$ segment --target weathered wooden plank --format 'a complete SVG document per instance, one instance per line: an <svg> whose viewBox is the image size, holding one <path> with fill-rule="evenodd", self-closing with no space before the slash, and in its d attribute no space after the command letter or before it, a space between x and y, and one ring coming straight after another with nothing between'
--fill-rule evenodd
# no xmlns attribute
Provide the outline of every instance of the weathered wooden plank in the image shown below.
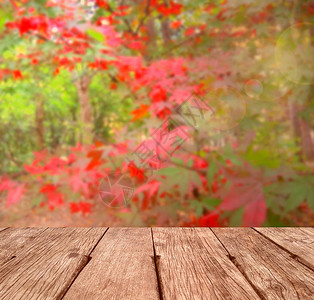
<svg viewBox="0 0 314 300"><path fill-rule="evenodd" d="M163 299L207 299L260 299L253 289L237 268L233 264L227 256L227 253L220 243L209 228L153 228L153 237L156 254L159 256L158 269Z"/></svg>
<svg viewBox="0 0 314 300"><path fill-rule="evenodd" d="M141 299L145 300L154 299L159 299L157 279L154 266L152 240L150 228L110 228L93 252L91 261L78 276L65 295L64 300L75 299L108 299L112 300L117 299Z"/></svg>
<svg viewBox="0 0 314 300"><path fill-rule="evenodd" d="M253 228L280 246L284 248L296 256L296 259L308 266L314 270L314 228Z"/></svg>
<svg viewBox="0 0 314 300"><path fill-rule="evenodd" d="M211 228L227 250L234 258L234 262L246 277L255 287L263 299L300 299L304 300L309 299L313 299L314 291L314 273L306 267L294 260L288 253L277 246L252 229L250 228Z"/></svg>
<svg viewBox="0 0 314 300"><path fill-rule="evenodd" d="M22 251L23 251L29 247L33 240L40 234L44 232L45 228L9 228L1 232L0 233L0 265L1 265L12 258L18 255Z"/></svg>
<svg viewBox="0 0 314 300"><path fill-rule="evenodd" d="M25 299L60 299L82 268L87 264L89 255L93 248L105 232L106 228L49 228L42 234L38 235L24 251L20 251L16 257L8 261L0 267L0 300Z"/></svg>

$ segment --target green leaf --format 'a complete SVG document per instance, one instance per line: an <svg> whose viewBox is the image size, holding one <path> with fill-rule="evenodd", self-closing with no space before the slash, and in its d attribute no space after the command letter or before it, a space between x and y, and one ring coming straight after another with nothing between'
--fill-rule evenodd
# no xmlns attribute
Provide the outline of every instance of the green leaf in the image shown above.
<svg viewBox="0 0 314 300"><path fill-rule="evenodd" d="M295 186L297 187L292 191L291 192L288 199L287 199L285 207L285 212L287 212L295 209L305 200L306 196L306 190L299 186Z"/></svg>
<svg viewBox="0 0 314 300"><path fill-rule="evenodd" d="M235 227L240 226L242 223L242 217L244 209L243 207L241 208L240 208L233 212L230 218L230 226Z"/></svg>
<svg viewBox="0 0 314 300"><path fill-rule="evenodd" d="M282 227L287 225L284 223L279 215L275 214L270 211L268 211L267 214L267 218L263 225L263 226L274 227Z"/></svg>
<svg viewBox="0 0 314 300"><path fill-rule="evenodd" d="M303 201L307 201L312 210L314 206L314 183L313 176L309 175L306 176L295 176L295 177L294 181L286 183L284 187L285 190L289 196L285 204L285 212L287 212L292 210L298 207Z"/></svg>
<svg viewBox="0 0 314 300"><path fill-rule="evenodd" d="M197 217L198 217L202 216L203 212L203 207L202 203L196 200L191 200L190 203L190 207L193 209L195 209L195 213Z"/></svg>
<svg viewBox="0 0 314 300"><path fill-rule="evenodd" d="M196 185L200 187L202 186L202 181L198 173L196 172L191 172L189 173L190 175L190 180Z"/></svg>
<svg viewBox="0 0 314 300"><path fill-rule="evenodd" d="M177 164L179 164L184 165L184 161L181 159L176 157L172 157L171 160L173 162Z"/></svg>
<svg viewBox="0 0 314 300"><path fill-rule="evenodd" d="M96 40L101 41L99 42L104 42L105 38L103 34L98 31L97 31L93 29L88 29L86 32L88 35Z"/></svg>
<svg viewBox="0 0 314 300"><path fill-rule="evenodd" d="M171 177L179 175L181 173L181 169L177 167L167 167L169 168L164 168L157 171L156 174L157 175L164 175L168 177Z"/></svg>
<svg viewBox="0 0 314 300"><path fill-rule="evenodd" d="M215 174L218 170L218 168L217 164L213 161L212 161L209 166L209 168L208 168L206 177L208 182L208 185L211 185Z"/></svg>
<svg viewBox="0 0 314 300"><path fill-rule="evenodd" d="M240 160L238 155L234 153L234 151L231 147L230 145L227 145L225 149L224 156L224 158L226 158L230 160L234 165L238 166L242 166L242 164L241 160Z"/></svg>
<svg viewBox="0 0 314 300"><path fill-rule="evenodd" d="M280 166L281 162L279 158L274 156L274 153L272 153L268 150L264 149L256 150L254 150L252 146L247 152L245 156L246 159L251 163L256 166L266 167L271 168L276 168Z"/></svg>
<svg viewBox="0 0 314 300"><path fill-rule="evenodd" d="M35 206L35 207L39 206L42 202L43 200L41 196L36 196L38 197L32 197L31 204L31 206Z"/></svg>
<svg viewBox="0 0 314 300"><path fill-rule="evenodd" d="M205 208L209 210L214 210L215 206L216 207L221 203L221 199L215 198L206 198L202 200L202 202Z"/></svg>

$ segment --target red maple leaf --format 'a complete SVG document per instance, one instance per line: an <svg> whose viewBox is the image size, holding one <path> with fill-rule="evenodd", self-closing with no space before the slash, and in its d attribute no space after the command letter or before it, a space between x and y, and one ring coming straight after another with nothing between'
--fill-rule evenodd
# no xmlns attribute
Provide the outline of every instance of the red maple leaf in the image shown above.
<svg viewBox="0 0 314 300"><path fill-rule="evenodd" d="M7 191L7 205L8 207L18 202L21 198L25 189L25 185L23 184L19 184L15 182L11 181L10 184L10 185Z"/></svg>
<svg viewBox="0 0 314 300"><path fill-rule="evenodd" d="M72 214L76 213L80 211L80 208L78 204L74 202L70 202L70 209Z"/></svg>
<svg viewBox="0 0 314 300"><path fill-rule="evenodd" d="M180 27L182 23L181 21L174 21L170 24L171 28L176 29Z"/></svg>
<svg viewBox="0 0 314 300"><path fill-rule="evenodd" d="M96 0L96 3L98 7L107 9L108 7L108 5L106 1L102 0Z"/></svg>
<svg viewBox="0 0 314 300"><path fill-rule="evenodd" d="M72 214L79 212L82 212L83 216L84 215L88 213L91 213L91 209L92 205L91 203L87 203L87 202L80 201L79 203L71 202L70 203L70 209Z"/></svg>
<svg viewBox="0 0 314 300"><path fill-rule="evenodd" d="M148 112L149 106L145 105L146 104L142 104L141 103L140 108L138 108L132 111L131 114L134 115L131 121L133 122L137 120L141 119L148 115Z"/></svg>
<svg viewBox="0 0 314 300"><path fill-rule="evenodd" d="M53 210L56 207L64 204L63 197L63 195L57 191L57 187L55 185L51 184L46 184L40 189L40 193L45 194L48 199L48 203L49 209Z"/></svg>
<svg viewBox="0 0 314 300"><path fill-rule="evenodd" d="M20 70L13 70L12 72L15 80L22 79L23 79L23 76Z"/></svg>
<svg viewBox="0 0 314 300"><path fill-rule="evenodd" d="M87 183L82 180L82 175L79 169L73 171L76 173L72 175L69 180L69 183L72 187L74 191L74 192L83 191L87 194L88 192L88 187Z"/></svg>
<svg viewBox="0 0 314 300"><path fill-rule="evenodd" d="M145 181L143 180L147 177L144 174L144 170L136 167L136 166L132 161L130 164L129 162L128 169L130 173L130 176L133 177L137 178L140 181Z"/></svg>
<svg viewBox="0 0 314 300"><path fill-rule="evenodd" d="M170 5L160 5L157 10L162 14L165 16L173 15L177 15L181 13L181 10L183 5L176 3L172 1L170 1Z"/></svg>
<svg viewBox="0 0 314 300"><path fill-rule="evenodd" d="M267 209L265 202L265 197L263 191L263 175L261 171L253 168L247 164L245 172L239 173L235 175L225 174L226 178L231 181L232 184L228 192L219 208L226 211L232 211L237 209L244 206L243 221L243 226L261 226L264 221L265 221Z"/></svg>
<svg viewBox="0 0 314 300"><path fill-rule="evenodd" d="M199 226L202 227L218 227L219 225L218 221L219 219L219 215L216 213L211 212L199 218L198 223Z"/></svg>
<svg viewBox="0 0 314 300"><path fill-rule="evenodd" d="M149 95L151 97L152 101L153 102L166 101L167 97L167 91L164 89L158 86L156 88L155 86Z"/></svg>

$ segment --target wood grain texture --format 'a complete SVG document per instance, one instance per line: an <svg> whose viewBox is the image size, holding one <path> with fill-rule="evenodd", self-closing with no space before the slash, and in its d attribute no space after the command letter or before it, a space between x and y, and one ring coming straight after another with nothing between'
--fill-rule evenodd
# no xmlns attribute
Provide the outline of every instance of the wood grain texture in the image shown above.
<svg viewBox="0 0 314 300"><path fill-rule="evenodd" d="M314 275L312 271L290 257L288 253L277 246L252 229L250 228L214 228L212 229L227 250L234 259L235 263L246 277L256 288L260 296L264 299L289 299L294 300L298 299L307 300L312 300L314 293Z"/></svg>
<svg viewBox="0 0 314 300"><path fill-rule="evenodd" d="M29 247L33 240L40 234L45 231L45 228L7 228L9 229L0 232L0 265L11 259L16 256L22 251L23 251Z"/></svg>
<svg viewBox="0 0 314 300"><path fill-rule="evenodd" d="M159 257L158 268L163 299L167 300L184 299L237 299L241 300L248 299L260 299L253 289L237 268L233 264L229 259L225 250L209 228L153 228L153 236L156 253Z"/></svg>
<svg viewBox="0 0 314 300"><path fill-rule="evenodd" d="M89 254L106 230L105 228L48 228L44 233L35 237L23 251L19 251L15 258L8 261L0 267L0 300L6 300L25 299L29 300L34 299L60 299L76 276L87 263Z"/></svg>
<svg viewBox="0 0 314 300"><path fill-rule="evenodd" d="M253 228L280 246L284 248L296 256L296 259L308 266L314 270L314 228L309 228L304 227L302 228Z"/></svg>
<svg viewBox="0 0 314 300"><path fill-rule="evenodd" d="M153 258L153 247L152 243L151 232L149 228L110 228L93 252L91 261L78 276L75 281L65 295L64 300L75 299L106 299L110 300L119 299L127 299L134 300L138 299L147 300L154 300L159 299L158 287Z"/></svg>

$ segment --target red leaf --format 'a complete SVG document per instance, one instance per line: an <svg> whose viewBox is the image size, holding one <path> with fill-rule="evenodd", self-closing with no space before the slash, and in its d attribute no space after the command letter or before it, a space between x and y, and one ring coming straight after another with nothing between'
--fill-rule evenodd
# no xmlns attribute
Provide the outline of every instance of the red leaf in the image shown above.
<svg viewBox="0 0 314 300"><path fill-rule="evenodd" d="M15 80L22 79L23 79L23 76L20 70L13 70L12 72Z"/></svg>
<svg viewBox="0 0 314 300"><path fill-rule="evenodd" d="M108 5L106 1L102 0L96 0L96 3L98 7L107 9L108 7Z"/></svg>
<svg viewBox="0 0 314 300"><path fill-rule="evenodd" d="M56 188L54 185L50 184L48 184L44 185L40 190L40 193L44 193L42 194L48 193L55 192Z"/></svg>
<svg viewBox="0 0 314 300"><path fill-rule="evenodd" d="M191 27L187 29L185 33L185 36L189 36L194 34L195 30L193 27Z"/></svg>
<svg viewBox="0 0 314 300"><path fill-rule="evenodd" d="M132 116L133 114L134 116L131 121L133 122L139 119L141 119L148 115L148 112L149 106L145 105L146 104L142 104L141 103L140 108L138 108L131 112Z"/></svg>
<svg viewBox="0 0 314 300"><path fill-rule="evenodd" d="M158 190L161 184L162 183L154 180L148 183L143 185L138 188L137 189L134 193L134 195L136 195L142 192L148 192L148 198L151 198Z"/></svg>
<svg viewBox="0 0 314 300"><path fill-rule="evenodd" d="M96 159L92 159L85 169L87 171L89 171L96 167L101 165L102 163L100 160Z"/></svg>
<svg viewBox="0 0 314 300"><path fill-rule="evenodd" d="M137 178L141 181L145 181L143 180L147 177L144 174L144 170L137 168L135 164L132 162L128 165L128 169L130 173L131 177L133 177Z"/></svg>
<svg viewBox="0 0 314 300"><path fill-rule="evenodd" d="M87 213L91 213L91 210L92 204L85 202L80 201L79 203L71 202L70 203L70 209L72 214L79 212L82 212L83 216L84 215Z"/></svg>
<svg viewBox="0 0 314 300"><path fill-rule="evenodd" d="M247 227L256 226L261 226L265 220L267 211L267 208L265 202L264 196L261 192L260 196L256 195L256 198L247 205L246 206L244 210L243 216L244 226L249 226Z"/></svg>
<svg viewBox="0 0 314 300"><path fill-rule="evenodd" d="M74 192L79 192L77 191L83 190L86 194L88 191L88 186L82 179L81 174L79 170L77 170L77 173L71 176L69 180L70 187L71 185L72 187Z"/></svg>
<svg viewBox="0 0 314 300"><path fill-rule="evenodd" d="M54 76L58 75L60 73L60 69L58 68L57 67L53 73Z"/></svg>
<svg viewBox="0 0 314 300"><path fill-rule="evenodd" d="M87 165L86 170L88 171L93 169L93 168L98 166L102 164L101 158L103 153L103 151L101 150L93 150L89 152L88 151L87 157L88 157L92 158L89 164Z"/></svg>
<svg viewBox="0 0 314 300"><path fill-rule="evenodd" d="M175 21L171 23L171 27L174 29L176 29L180 27L182 23L180 22L182 21Z"/></svg>
<svg viewBox="0 0 314 300"><path fill-rule="evenodd" d="M181 11L182 5L174 2L172 1L170 1L170 5L160 5L157 10L162 14L165 16L167 16L172 15L170 14L177 15L181 13Z"/></svg>
<svg viewBox="0 0 314 300"><path fill-rule="evenodd" d="M198 220L199 226L204 227L218 227L219 225L218 221L219 217L220 216L216 213L210 212L212 213L206 214L208 215L203 216Z"/></svg>
<svg viewBox="0 0 314 300"><path fill-rule="evenodd" d="M91 210L92 204L85 202L79 202L81 212L84 214L89 213L91 213Z"/></svg>
<svg viewBox="0 0 314 300"><path fill-rule="evenodd" d="M246 169L244 174L238 174L235 176L231 176L226 174L227 179L231 181L232 184L227 194L219 208L226 211L232 211L244 206L243 223L246 226L260 226L264 221L266 217L266 210L265 197L263 191L263 174L258 170L253 169L251 166L247 165Z"/></svg>
<svg viewBox="0 0 314 300"><path fill-rule="evenodd" d="M112 90L116 90L117 88L117 84L115 83L111 83L110 86L111 91Z"/></svg>
<svg viewBox="0 0 314 300"><path fill-rule="evenodd" d="M70 209L72 214L75 213L79 212L80 210L79 206L78 204L74 202L70 202Z"/></svg>
<svg viewBox="0 0 314 300"><path fill-rule="evenodd" d="M150 94L148 95L151 97L152 101L153 102L166 101L167 97L167 91L160 87L154 87L154 88Z"/></svg>
<svg viewBox="0 0 314 300"><path fill-rule="evenodd" d="M50 184L46 184L40 189L40 193L41 193L45 194L48 199L48 200L49 209L53 209L56 207L64 204L63 197L63 196L61 193L57 192L57 187L54 185Z"/></svg>
<svg viewBox="0 0 314 300"><path fill-rule="evenodd" d="M23 184L21 185L16 185L16 186L9 189L7 193L7 206L11 206L13 204L17 203L21 198L24 191L24 189L25 185Z"/></svg>

